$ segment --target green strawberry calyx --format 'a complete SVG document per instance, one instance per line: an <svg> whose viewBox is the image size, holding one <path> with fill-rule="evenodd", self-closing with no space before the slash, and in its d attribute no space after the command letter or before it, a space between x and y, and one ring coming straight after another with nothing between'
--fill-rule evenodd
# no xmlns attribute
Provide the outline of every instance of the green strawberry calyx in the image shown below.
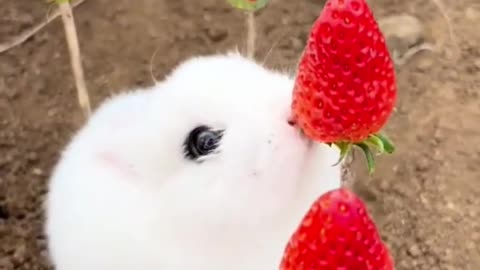
<svg viewBox="0 0 480 270"><path fill-rule="evenodd" d="M362 141L353 143L351 142L344 142L326 143L329 145L336 145L340 150L340 155L339 159L333 166L340 164L350 152L353 146L355 146L361 149L364 154L366 158L368 169L369 174L372 175L375 169L375 161L373 152L372 147L378 151L378 154L385 154L383 153L391 154L395 151L395 147L393 143L389 138L379 132L378 134L372 134L366 139Z"/></svg>

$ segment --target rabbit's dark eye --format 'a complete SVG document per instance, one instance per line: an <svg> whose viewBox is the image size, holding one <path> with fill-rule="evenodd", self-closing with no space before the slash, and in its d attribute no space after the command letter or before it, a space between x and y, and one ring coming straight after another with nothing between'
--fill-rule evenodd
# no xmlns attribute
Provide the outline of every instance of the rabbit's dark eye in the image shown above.
<svg viewBox="0 0 480 270"><path fill-rule="evenodd" d="M200 126L190 131L184 143L185 157L189 159L194 160L198 159L199 157L207 155L213 152L218 146L221 139L223 135L223 131L219 130L213 130L209 127L205 126Z"/></svg>

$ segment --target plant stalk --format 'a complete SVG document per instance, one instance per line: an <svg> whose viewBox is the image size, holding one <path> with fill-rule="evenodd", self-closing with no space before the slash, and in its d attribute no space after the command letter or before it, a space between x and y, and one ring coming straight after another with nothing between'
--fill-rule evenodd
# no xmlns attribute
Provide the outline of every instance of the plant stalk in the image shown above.
<svg viewBox="0 0 480 270"><path fill-rule="evenodd" d="M90 100L86 85L82 64L78 38L75 24L71 5L70 5L69 1L60 0L56 2L58 3L61 14L70 55L71 65L74 77L77 90L77 95L78 101L83 113L85 118L88 118L91 114L91 107Z"/></svg>

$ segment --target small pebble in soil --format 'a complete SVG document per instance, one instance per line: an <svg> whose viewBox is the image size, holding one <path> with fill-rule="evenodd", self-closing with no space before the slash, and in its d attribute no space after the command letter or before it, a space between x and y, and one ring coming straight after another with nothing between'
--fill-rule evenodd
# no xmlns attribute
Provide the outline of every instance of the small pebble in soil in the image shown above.
<svg viewBox="0 0 480 270"><path fill-rule="evenodd" d="M417 172L423 172L428 170L430 165L430 161L428 157L421 157L416 163L416 164L415 168Z"/></svg>
<svg viewBox="0 0 480 270"><path fill-rule="evenodd" d="M418 245L415 244L411 246L408 250L408 254L413 257L417 257L421 255L421 251Z"/></svg>
<svg viewBox="0 0 480 270"><path fill-rule="evenodd" d="M419 71L425 71L429 69L433 66L434 62L432 57L423 57L419 59L417 63L417 67Z"/></svg>
<svg viewBox="0 0 480 270"><path fill-rule="evenodd" d="M480 11L474 7L469 7L465 10L465 14L466 18L472 21L476 21L477 20L480 18Z"/></svg>
<svg viewBox="0 0 480 270"><path fill-rule="evenodd" d="M217 28L213 28L209 27L206 31L206 33L209 39L214 42L220 42L224 40L228 37L228 32L226 29L215 27Z"/></svg>
<svg viewBox="0 0 480 270"><path fill-rule="evenodd" d="M38 168L34 168L32 171L32 174L36 176L42 176L44 175L44 171L42 169Z"/></svg>
<svg viewBox="0 0 480 270"><path fill-rule="evenodd" d="M291 47L296 50L301 50L305 45L305 43L300 38L296 37L291 37L290 40Z"/></svg>

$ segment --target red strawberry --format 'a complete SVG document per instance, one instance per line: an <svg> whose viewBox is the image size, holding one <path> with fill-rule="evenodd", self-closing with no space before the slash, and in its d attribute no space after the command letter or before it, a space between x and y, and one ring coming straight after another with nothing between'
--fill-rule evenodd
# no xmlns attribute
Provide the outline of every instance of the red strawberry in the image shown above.
<svg viewBox="0 0 480 270"><path fill-rule="evenodd" d="M288 243L279 270L394 270L394 265L388 249L381 239L374 223L370 217L364 204L354 193L346 189L338 189L325 194L314 203L304 218L301 224Z"/></svg>
<svg viewBox="0 0 480 270"><path fill-rule="evenodd" d="M352 145L360 146L367 156L370 173L374 170L373 157L368 146L373 144L382 152L392 153L394 148L387 138L377 133L386 123L394 107L397 96L396 78L393 63L389 53L383 36L368 5L365 0L328 0L320 16L313 26L304 52L300 61L293 94L292 111L292 121L310 138L317 141L337 145L342 151L342 160Z"/></svg>

